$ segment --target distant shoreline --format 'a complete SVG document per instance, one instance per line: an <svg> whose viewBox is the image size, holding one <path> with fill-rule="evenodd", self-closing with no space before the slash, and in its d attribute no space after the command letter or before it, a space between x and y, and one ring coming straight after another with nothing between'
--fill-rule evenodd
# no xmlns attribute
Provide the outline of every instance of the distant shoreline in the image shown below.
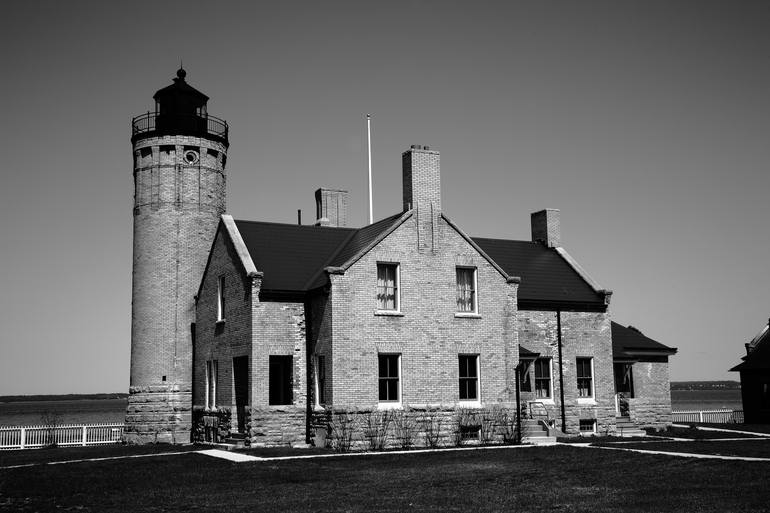
<svg viewBox="0 0 770 513"><path fill-rule="evenodd" d="M128 399L129 393L121 393L70 394L47 394L25 395L12 395L0 396L0 403L28 402L41 401L62 401L87 400ZM671 391L694 390L725 390L740 389L740 381L671 381Z"/></svg>
<svg viewBox="0 0 770 513"><path fill-rule="evenodd" d="M103 400L128 399L128 393L97 393L95 394L47 394L25 395L16 395L0 396L0 403L30 402L43 401L62 401L85 400Z"/></svg>

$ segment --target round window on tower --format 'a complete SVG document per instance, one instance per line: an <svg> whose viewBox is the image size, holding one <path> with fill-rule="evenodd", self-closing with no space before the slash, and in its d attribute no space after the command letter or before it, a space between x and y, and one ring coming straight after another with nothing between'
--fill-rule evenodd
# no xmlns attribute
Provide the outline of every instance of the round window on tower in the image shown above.
<svg viewBox="0 0 770 513"><path fill-rule="evenodd" d="M185 151L183 156L184 160L187 164L194 164L198 162L199 160L199 153L193 150L188 150L186 151Z"/></svg>

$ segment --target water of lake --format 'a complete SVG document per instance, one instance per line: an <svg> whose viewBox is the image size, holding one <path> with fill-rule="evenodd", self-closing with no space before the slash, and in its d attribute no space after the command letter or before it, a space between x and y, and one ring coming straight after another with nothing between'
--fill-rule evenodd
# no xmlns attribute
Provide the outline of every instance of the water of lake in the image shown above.
<svg viewBox="0 0 770 513"><path fill-rule="evenodd" d="M0 403L0 425L10 426L33 425L41 424L41 417L47 412L60 415L59 424L75 424L109 422L124 422L127 399L107 399L103 400L32 401L8 403ZM674 411L729 409L742 409L740 390L709 390L705 391L672 391L672 407Z"/></svg>
<svg viewBox="0 0 770 513"><path fill-rule="evenodd" d="M127 399L103 399L101 400L74 400L52 401L30 401L6 403L0 403L0 425L11 426L17 426L40 425L42 416L48 413L59 415L58 424L77 424L111 422L124 422Z"/></svg>

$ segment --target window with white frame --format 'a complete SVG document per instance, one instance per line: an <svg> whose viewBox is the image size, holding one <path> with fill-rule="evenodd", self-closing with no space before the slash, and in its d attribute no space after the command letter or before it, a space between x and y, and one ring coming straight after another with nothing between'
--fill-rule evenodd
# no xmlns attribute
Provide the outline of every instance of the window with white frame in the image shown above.
<svg viewBox="0 0 770 513"><path fill-rule="evenodd" d="M582 357L576 359L576 369L578 393L578 398L593 398L594 394L593 383L593 365L592 358Z"/></svg>
<svg viewBox="0 0 770 513"><path fill-rule="evenodd" d="M596 433L596 419L579 419L579 428L580 434L592 434Z"/></svg>
<svg viewBox="0 0 770 513"><path fill-rule="evenodd" d="M550 399L552 395L551 368L551 358L539 358L534 361L535 391L535 397L542 399Z"/></svg>
<svg viewBox="0 0 770 513"><path fill-rule="evenodd" d="M379 402L384 403L396 403L400 401L400 354L378 354L378 368Z"/></svg>
<svg viewBox="0 0 770 513"><path fill-rule="evenodd" d="M217 388L218 368L218 364L217 360L207 360L206 365L205 407L208 409L215 409L217 402Z"/></svg>
<svg viewBox="0 0 770 513"><path fill-rule="evenodd" d="M478 401L479 397L479 389L478 384L479 378L478 359L478 355L472 354L461 354L459 357L459 400Z"/></svg>
<svg viewBox="0 0 770 513"><path fill-rule="evenodd" d="M464 313L477 313L476 288L476 269L472 267L460 267L456 267L457 312Z"/></svg>
<svg viewBox="0 0 770 513"><path fill-rule="evenodd" d="M218 280L217 295L217 322L225 320L225 276L219 276Z"/></svg>
<svg viewBox="0 0 770 513"><path fill-rule="evenodd" d="M399 265L396 263L377 263L377 306L379 310L392 311L399 311L400 307L399 292Z"/></svg>

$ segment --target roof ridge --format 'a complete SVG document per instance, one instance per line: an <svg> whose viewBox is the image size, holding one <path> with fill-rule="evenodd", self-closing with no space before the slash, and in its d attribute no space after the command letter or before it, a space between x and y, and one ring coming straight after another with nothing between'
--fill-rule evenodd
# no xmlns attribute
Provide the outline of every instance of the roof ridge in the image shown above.
<svg viewBox="0 0 770 513"><path fill-rule="evenodd" d="M237 223L247 223L254 224L271 225L292 227L310 229L328 229L345 230L349 230L354 232L362 228L345 227L333 226L326 226L322 227L314 225L302 225L291 223L284 223L272 221L262 221L239 219L233 219Z"/></svg>

